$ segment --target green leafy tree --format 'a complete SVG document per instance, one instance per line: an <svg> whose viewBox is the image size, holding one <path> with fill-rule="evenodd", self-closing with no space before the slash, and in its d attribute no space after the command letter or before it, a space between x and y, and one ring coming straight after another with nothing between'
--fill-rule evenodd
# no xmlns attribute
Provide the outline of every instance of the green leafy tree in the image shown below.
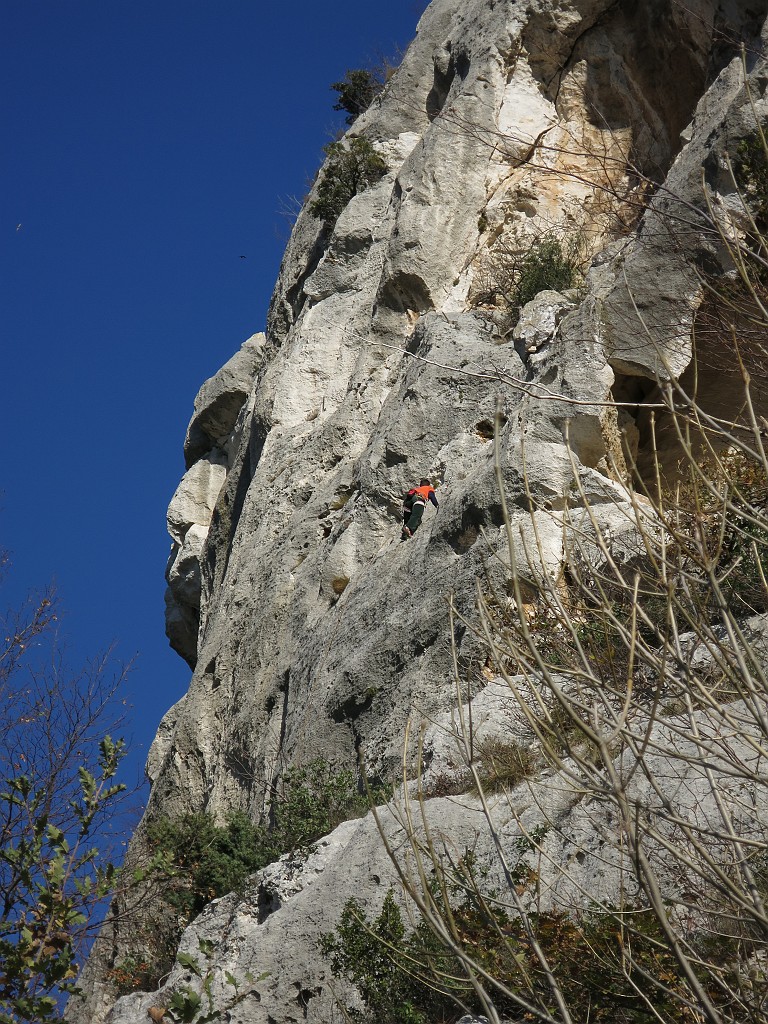
<svg viewBox="0 0 768 1024"><path fill-rule="evenodd" d="M114 699L125 672L109 678L105 660L88 666L79 676L68 676L56 655L53 628L56 618L53 597L49 592L43 598L3 617L0 654L0 889L0 1024L34 1021L38 1024L58 1020L60 1004L74 990L81 954L118 879L118 871L103 851L106 822L125 786L114 780L124 751L123 741L106 735L119 721Z"/></svg>
<svg viewBox="0 0 768 1024"><path fill-rule="evenodd" d="M321 939L321 951L329 958L332 972L337 977L345 977L357 987L365 1003L365 1011L347 1008L347 1014L353 1019L391 1024L426 1024L430 1021L444 1019L445 1014L455 1011L455 1002L441 989L437 970L430 970L429 963L435 966L433 957L446 961L445 953L425 926L420 925L408 936L401 912L390 889L386 896L379 916L369 922L359 902L351 898L346 904L335 932L327 934Z"/></svg>

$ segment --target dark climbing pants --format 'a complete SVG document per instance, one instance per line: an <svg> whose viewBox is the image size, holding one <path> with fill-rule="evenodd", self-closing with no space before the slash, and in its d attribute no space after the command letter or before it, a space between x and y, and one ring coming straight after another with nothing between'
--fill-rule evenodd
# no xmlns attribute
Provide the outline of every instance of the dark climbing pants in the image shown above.
<svg viewBox="0 0 768 1024"><path fill-rule="evenodd" d="M404 524L412 534L417 530L421 522L425 506L425 502L415 502L408 515L408 510L404 510Z"/></svg>

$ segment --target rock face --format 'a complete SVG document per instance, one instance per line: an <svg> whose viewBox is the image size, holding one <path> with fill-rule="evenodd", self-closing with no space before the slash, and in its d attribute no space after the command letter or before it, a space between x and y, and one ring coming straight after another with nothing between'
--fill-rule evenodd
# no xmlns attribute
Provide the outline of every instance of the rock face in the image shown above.
<svg viewBox="0 0 768 1024"><path fill-rule="evenodd" d="M168 1007L172 993L190 987L198 993L207 977L214 1005L226 1009L231 1024L259 1024L272 1021L325 1023L337 1019L339 1001L351 998L347 985L333 978L318 952L318 940L336 927L345 902L353 895L367 914L378 913L387 891L399 891L399 880L381 837L405 853L405 805L395 800L394 809L378 809L378 823L371 814L362 820L344 822L305 858L285 857L252 877L247 892L213 901L185 932L180 947L181 958L160 990L120 998L109 1018L111 1024L141 1024L152 1007ZM525 864L540 874L541 910L588 906L594 893L601 899L619 890L626 853L604 838L618 827L610 806L576 795L565 774L521 784L494 802L493 821L513 869ZM714 799L704 800L707 766L688 765L667 751L687 745L678 738L683 721L672 720L652 731L648 779L633 771L630 751L616 765L632 779L628 795L661 810L657 779L672 779L661 836L668 842L680 842L675 828L680 820L695 822L698 828L715 827L719 819ZM505 881L489 837L486 819L476 796L427 799L423 812L438 850L455 858L472 849L477 870L486 872L488 887L505 893ZM721 795L735 807L734 825L746 841L765 834L765 808L758 805L757 818L744 807L744 779L734 778L724 784ZM508 687L492 680L489 694L472 702L483 726L521 728L509 711L509 700L497 700ZM728 758L758 770L762 759L752 736L733 737L722 747ZM680 868L659 842L651 850L655 871L664 883ZM526 851L523 839L547 821L551 829L540 843L541 855ZM457 748L444 740L443 723L435 723L427 744L442 734L446 757ZM200 951L206 943L214 950L207 965ZM197 965L201 978L183 963L184 954ZM708 739L722 742L722 731L714 730ZM417 811L417 839L425 837ZM704 716L698 724L707 732Z"/></svg>
<svg viewBox="0 0 768 1024"><path fill-rule="evenodd" d="M408 716L441 719L455 706L446 594L461 615L472 616L478 578L498 583L505 569L492 555L506 544L494 462L494 423L499 424L498 466L513 522L529 522L531 507L557 511L571 504L574 467L592 503L616 503L627 493L624 454L648 444L643 407L658 376L683 374L691 356L691 333L703 295L697 267L717 275L729 268L722 242L702 217L679 218L680 209L702 209L700 174L703 165L712 202L728 205L736 189L724 170L724 154L753 122L738 53L743 40L755 54L767 4L617 0L533 0L529 3L433 0L397 73L349 134L366 137L387 162L388 174L352 199L332 227L303 210L289 242L263 335L256 335L199 391L185 446L188 469L169 508L168 635L194 671L188 694L165 716L148 761L153 784L148 815L204 810L222 819L232 808L263 816L270 787L288 767L320 758L353 768L362 755L369 775L389 779L399 761ZM215 931L240 968L271 972L260 1001L243 1001L230 1019L244 1022L327 1020L315 1006L323 981L315 943L351 893L383 893L392 873L371 820L340 829L304 868L296 893L258 924L261 911L230 896L204 915L194 929ZM579 292L543 292L523 312L513 335L500 327L500 249L512 247L519 254L542 237L555 237L592 265ZM426 475L438 486L439 513L428 507L422 527L409 542L400 543L399 510L402 494ZM461 673L481 680L485 654L470 630L455 629ZM472 809L442 801L430 814L449 830L471 831ZM121 999L110 1021L143 1021L153 995ZM546 537L543 571L560 558L560 537L541 520ZM101 1019L110 997L91 980L91 1020ZM621 416L604 404L612 396L636 405ZM763 60L749 60L753 83L765 81Z"/></svg>
<svg viewBox="0 0 768 1024"><path fill-rule="evenodd" d="M352 198L331 231L305 209L290 240L269 314L267 337L252 339L199 393L185 448L190 467L168 511L174 545L169 630L175 646L196 668L188 695L171 716L196 753L192 759L171 743L156 774L152 802L169 809L205 808L216 815L236 806L262 814L265 789L286 766L319 756L353 763L362 747L370 770L386 775L398 758L403 722L411 710L430 715L452 704L444 596L453 591L460 612L472 609L475 584L502 525L490 439L500 402L502 471L511 508L526 509L523 456L532 500L551 508L564 507L573 471L564 435L582 468L601 488L610 460L621 463L622 434L637 444L635 423L615 423L602 407L568 403L608 399L612 387L642 392L663 363L679 374L690 357L691 328L701 292L694 261L719 258L711 233L685 225L686 244L670 242L670 207L701 202L698 175L703 162L716 166L747 103L735 47L761 27L759 19L703 2L695 11L659 1L641 15L633 3L600 2L470 5L439 1L427 9L405 61L379 100L350 130L371 140L390 167L383 180ZM582 300L540 295L518 324L519 351L494 331L493 309L476 307L477 294L499 238L530 240L554 230L599 252ZM426 518L413 543L399 544L398 511L402 493L424 474L439 484L440 512ZM634 232L646 189L666 174L668 180ZM727 182L718 170L711 183L727 198ZM640 328L634 306L646 311L647 334ZM460 652L472 663L472 640Z"/></svg>

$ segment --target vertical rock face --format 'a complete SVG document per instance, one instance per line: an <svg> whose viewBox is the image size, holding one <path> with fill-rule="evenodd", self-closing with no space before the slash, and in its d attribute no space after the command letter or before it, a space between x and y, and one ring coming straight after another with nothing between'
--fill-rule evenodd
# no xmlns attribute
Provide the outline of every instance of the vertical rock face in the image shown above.
<svg viewBox="0 0 768 1024"><path fill-rule="evenodd" d="M477 582L499 576L503 517L494 468L494 422L499 423L498 466L513 519L528 520L531 507L557 511L571 503L574 466L593 502L622 499L624 451L644 444L642 406L657 375L683 373L691 355L691 330L702 298L697 266L716 274L728 270L721 245L679 209L702 206L701 167L713 202L727 203L735 188L723 170L723 152L749 130L751 115L738 52L742 40L756 52L767 4L617 0L433 0L397 73L348 134L367 138L388 164L385 177L352 198L332 227L304 208L288 244L263 335L254 336L199 393L185 447L188 469L168 512L174 547L169 565L168 631L172 644L194 669L188 694L166 715L150 754L151 814L204 810L219 817L236 808L261 817L269 787L288 767L317 757L353 767L361 753L370 774L388 778L399 759L405 721L412 715L434 718L450 711L454 700L446 596L471 617ZM581 290L541 295L512 332L493 296L501 251L511 238L520 253L541 237L555 237L593 265ZM398 516L402 493L425 475L437 485L439 513L428 507L420 532L401 544ZM337 910L352 887L368 884L355 856L341 844L346 870L334 866ZM275 990L238 1021L300 1020ZM461 670L478 677L485 657L468 629L455 634ZM312 989L318 974L303 955L290 959L299 989ZM603 404L613 395L638 405L622 417ZM115 1020L141 1020L137 1000L125 1002ZM274 918L268 943L290 943ZM556 565L560 541L554 533L543 542ZM754 55L749 66L756 83L763 63Z"/></svg>
<svg viewBox="0 0 768 1024"><path fill-rule="evenodd" d="M714 247L703 235L683 245L669 233L669 194L700 204L698 174L707 147L726 145L724 115L731 102L743 107L737 47L760 31L763 8L702 2L686 7L661 0L638 6L630 0L478 4L437 0L424 15L403 64L375 104L349 131L368 139L387 162L388 174L352 198L332 228L303 211L287 250L269 313L267 337L253 339L200 391L185 447L189 468L168 513L175 548L170 569L169 633L173 644L195 669L189 693L164 724L162 750L152 751L153 805L221 814L236 806L261 814L265 790L286 766L320 756L352 764L362 748L370 771L386 775L398 756L403 723L412 710L431 716L452 702L444 597L451 591L460 610L467 613L502 525L490 438L498 402L502 419L501 464L511 507L564 507L572 474L564 433L585 474L608 487L609 461L621 464L621 431L635 437L636 425L612 423L603 407L541 400L537 383L576 402L605 401L617 379L649 382L664 361L678 374L690 359L690 333L701 287L691 259ZM552 232L587 256L606 250L589 276L587 295L557 297L548 341L515 346L486 303L494 251L510 237L521 246ZM440 509L408 544L399 543L398 513L401 494L425 474L439 484ZM668 181L636 230L646 192L672 169ZM651 311L646 334L639 328L634 306ZM472 640L466 636L459 653L472 663ZM524 494L523 460L531 495Z"/></svg>

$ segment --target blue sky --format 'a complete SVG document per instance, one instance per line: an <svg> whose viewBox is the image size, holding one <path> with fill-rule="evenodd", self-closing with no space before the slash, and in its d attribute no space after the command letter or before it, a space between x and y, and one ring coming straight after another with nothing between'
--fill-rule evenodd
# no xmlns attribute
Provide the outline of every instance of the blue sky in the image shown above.
<svg viewBox="0 0 768 1024"><path fill-rule="evenodd" d="M320 162L321 149L343 122L330 87L348 68L363 66L408 45L425 2L389 0L385 5L342 0L278 4L239 0L0 0L0 329L3 381L0 415L6 452L0 486L0 547L9 550L14 565L0 592L2 604L17 604L27 592L55 583L60 600L60 632L75 666L115 642L117 660L137 659L125 693L131 706L129 773L139 774L158 721L187 688L190 670L169 648L164 633L164 567L170 547L164 512L183 471L182 444L196 391L251 334L262 328L290 224L280 209L302 194Z"/></svg>

